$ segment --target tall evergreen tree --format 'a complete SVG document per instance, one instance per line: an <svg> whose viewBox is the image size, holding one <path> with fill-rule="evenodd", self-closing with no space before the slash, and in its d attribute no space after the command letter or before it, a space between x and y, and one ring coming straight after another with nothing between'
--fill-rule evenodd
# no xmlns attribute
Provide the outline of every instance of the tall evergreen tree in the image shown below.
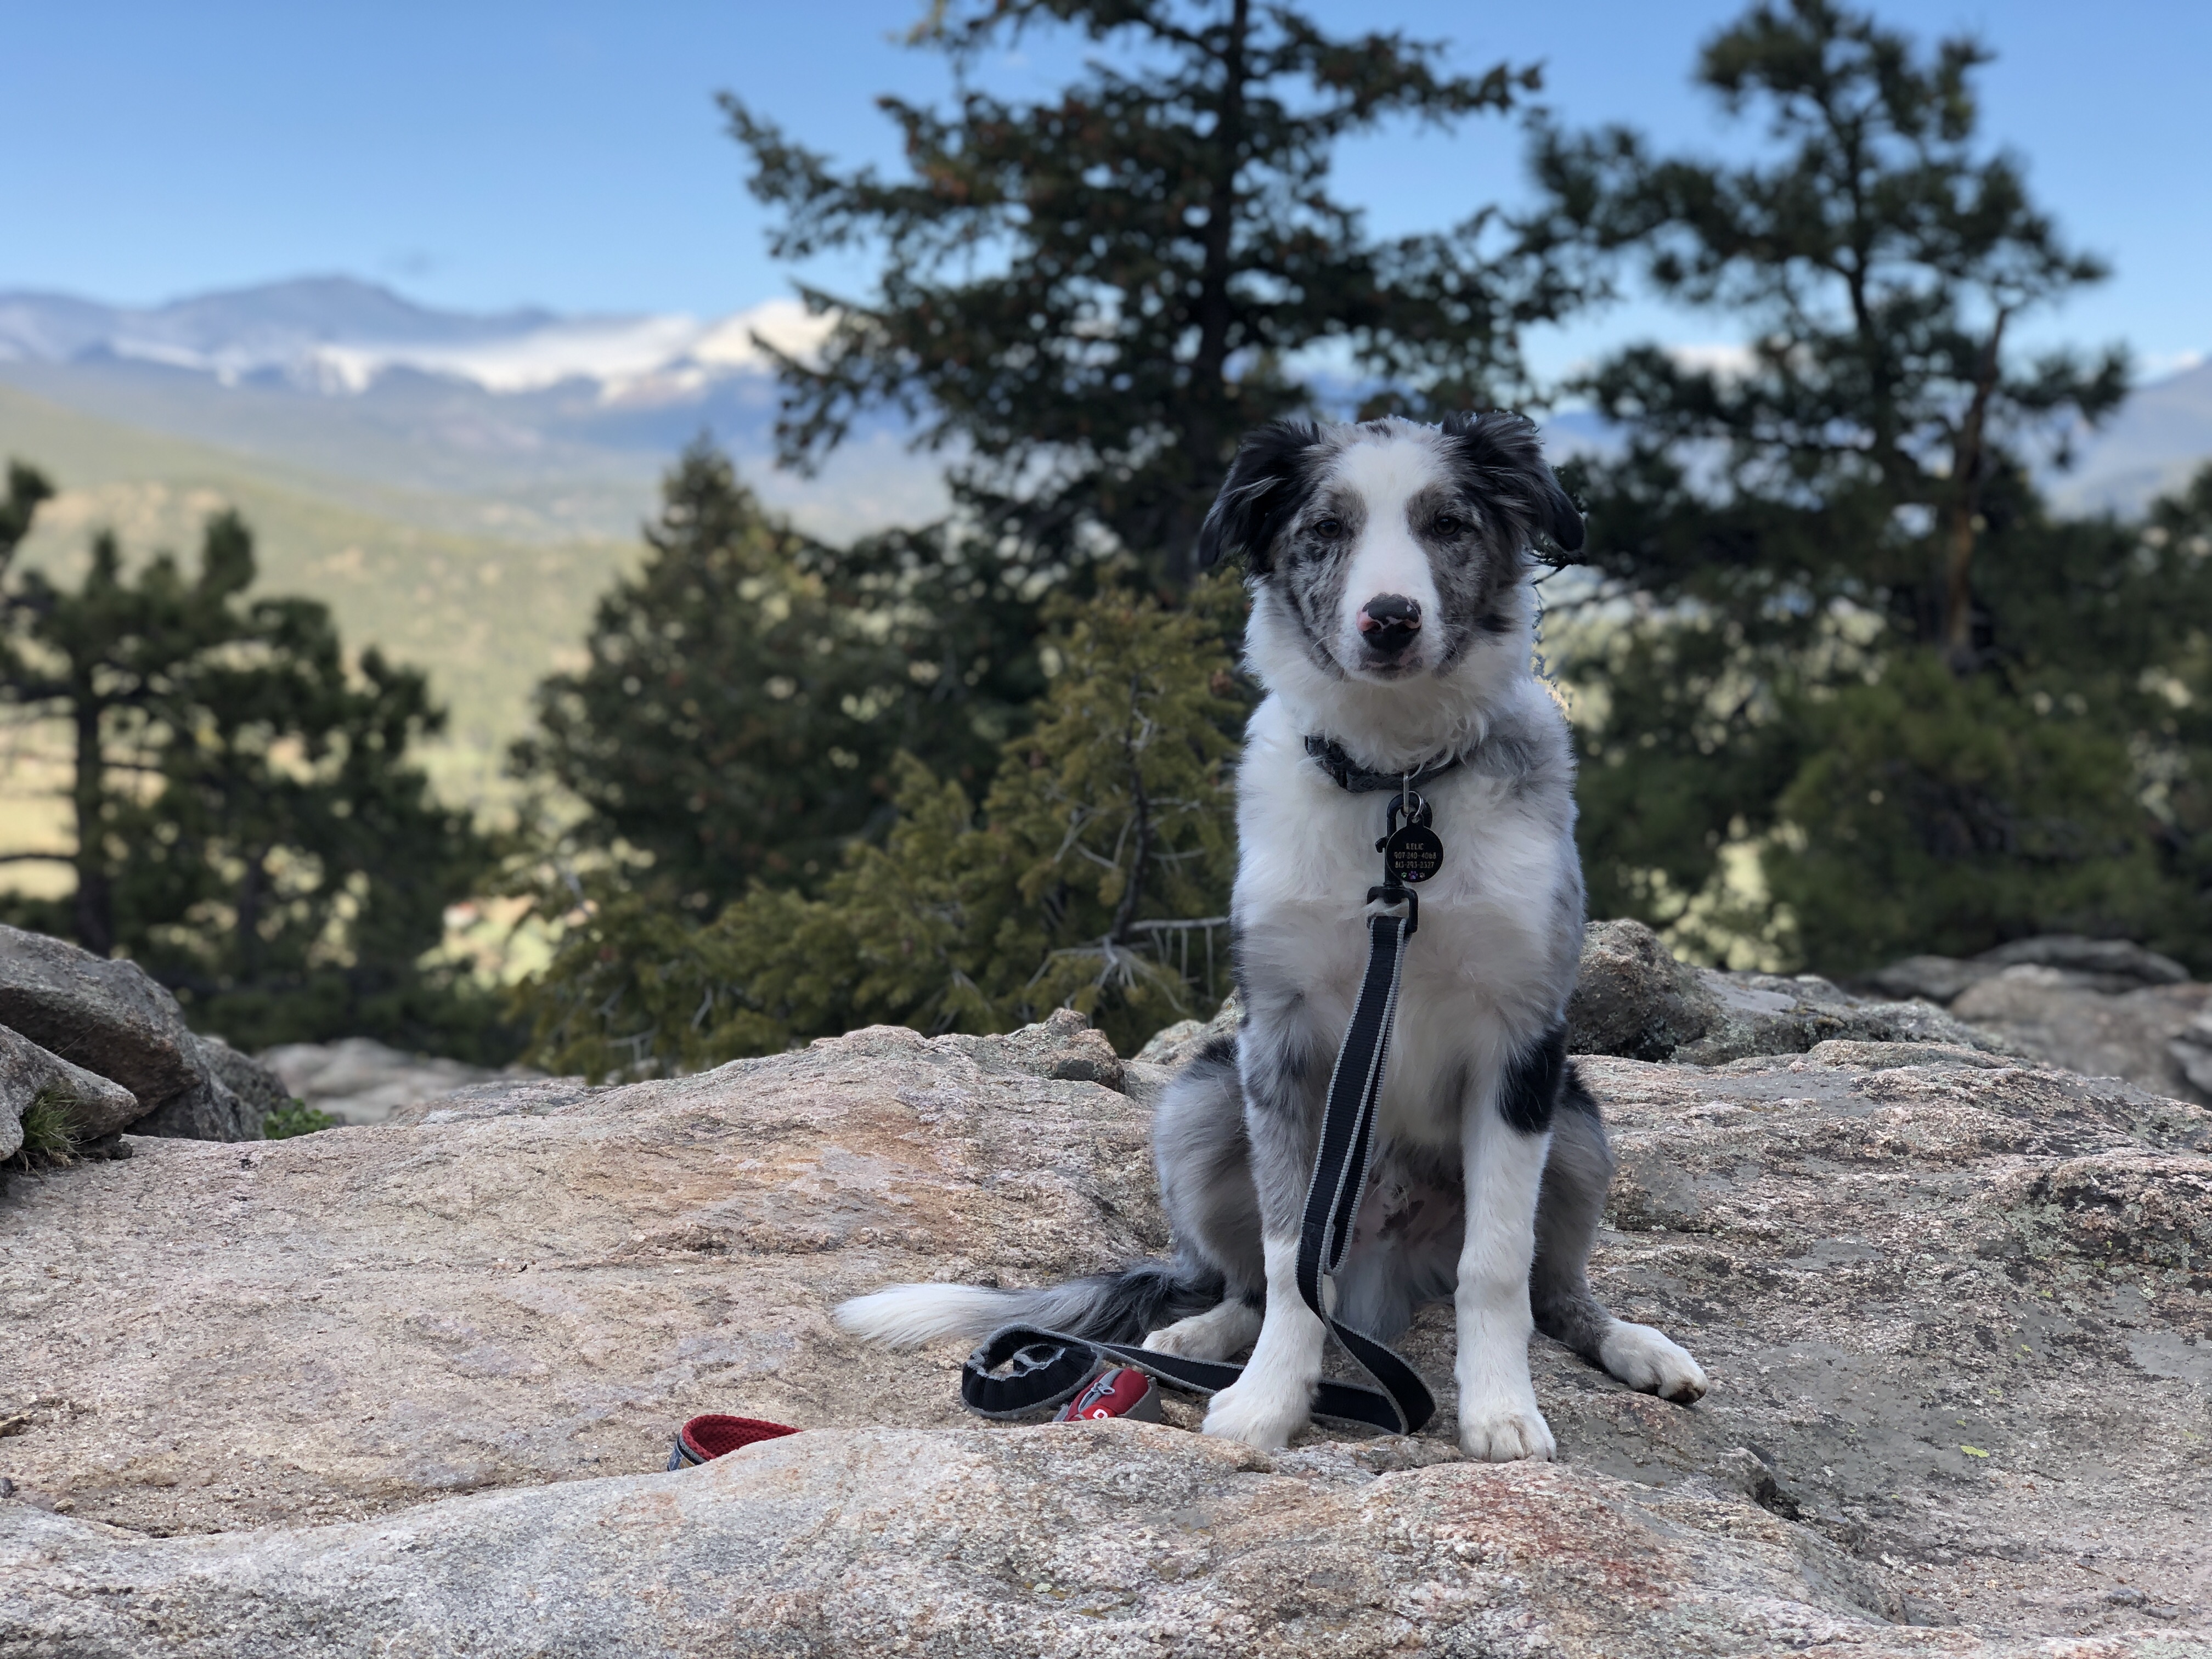
<svg viewBox="0 0 2212 1659"><path fill-rule="evenodd" d="M2038 585L2056 580L2053 532L2027 479L2030 465L2113 409L2125 391L2124 354L2021 353L2018 321L2104 276L2100 262L2069 249L2028 192L2019 162L1980 138L1973 77L1990 54L1965 38L1922 51L1903 34L1830 0L1761 0L1704 47L1696 77L1732 117L1763 124L1766 152L1742 166L1654 155L1635 134L1548 135L1537 151L1558 234L1630 259L1658 294L1747 328L1737 361L1698 364L1647 344L1602 362L1581 388L1629 434L1626 454L1583 471L1598 609L1614 619L1569 666L1585 694L1584 844L1595 906L1667 922L1717 891L1729 844L1761 848L1778 912L1718 919L1723 933L1747 921L1783 951L1843 969L1897 948L1978 948L2042 925L2116 927L2140 896L2146 823L2119 767L2100 761L2112 730L2062 729L2075 702L2036 703L2085 659L2036 627Z"/></svg>
<svg viewBox="0 0 2212 1659"><path fill-rule="evenodd" d="M2058 440L2114 410L2127 389L2125 353L2020 355L2007 338L2021 319L2106 276L2102 262L2065 247L2049 216L2031 202L2019 161L1982 143L1972 76L1991 55L1971 38L1946 39L1924 55L1905 36L1830 0L1762 0L1704 47L1696 77L1736 119L1763 117L1771 154L1741 167L1655 155L1626 130L1540 144L1537 163L1561 218L1601 249L1626 251L1658 295L1747 328L1740 362L1689 365L1658 346L1637 346L1607 359L1580 388L1633 434L1631 462L1609 476L1600 568L1659 598L1713 599L1753 624L1802 638L1821 607L1838 599L1871 611L1908 639L1940 647L1960 672L1977 666L1974 560L1987 526L1983 495L2038 434Z"/></svg>
<svg viewBox="0 0 2212 1659"><path fill-rule="evenodd" d="M95 536L88 574L75 589L8 563L46 489L43 478L18 466L0 522L0 703L68 732L75 846L69 854L23 851L5 857L68 862L76 877L74 893L56 902L17 897L6 907L13 921L72 936L91 951L127 953L174 990L195 1022L247 1046L365 1033L416 1046L482 1053L495 1018L489 998L422 965L443 935L443 913L488 872L491 852L465 816L439 805L408 750L443 725L421 674L389 665L372 649L350 670L328 609L310 600L252 596L255 569L251 532L231 513L208 520L196 575L163 553L129 573L112 535Z"/></svg>
<svg viewBox="0 0 2212 1659"><path fill-rule="evenodd" d="M1197 529L1241 433L1320 396L1296 363L1320 343L1336 343L1371 386L1365 408L1427 414L1510 399L1526 386L1516 331L1559 314L1578 297L1566 265L1484 208L1438 231L1382 240L1328 186L1338 143L1401 118L1449 127L1471 114L1504 112L1539 83L1534 69L1450 73L1443 47L1384 32L1337 37L1291 6L1222 0L975 0L937 6L913 40L946 55L962 88L951 112L881 99L904 137L908 177L840 172L736 99L725 97L732 132L750 155L754 195L784 216L770 240L781 258L864 251L882 259L872 295L801 289L810 307L836 319L818 362L778 354L786 396L778 435L787 463L815 463L870 409L890 406L920 422L923 441L951 455L949 477L961 501L1048 570L1109 549L1126 552L1176 586L1188 579ZM967 73L987 51L1057 27L1105 49L1058 93L1030 104L978 89Z"/></svg>
<svg viewBox="0 0 2212 1659"><path fill-rule="evenodd" d="M957 778L985 775L1042 682L1034 643L1036 599L982 543L933 532L885 533L840 550L807 538L765 512L720 453L702 439L671 471L646 566L602 599L586 641L587 665L546 679L537 691L538 731L514 747L515 772L559 784L591 810L574 835L602 851L624 846L650 858L649 885L698 919L712 915L757 878L775 885L817 888L837 869L842 845L890 822L892 754L903 748Z"/></svg>

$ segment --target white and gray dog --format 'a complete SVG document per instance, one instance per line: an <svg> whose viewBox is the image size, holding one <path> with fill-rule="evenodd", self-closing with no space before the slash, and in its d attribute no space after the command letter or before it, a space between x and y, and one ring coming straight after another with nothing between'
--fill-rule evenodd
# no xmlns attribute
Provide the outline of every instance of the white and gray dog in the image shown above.
<svg viewBox="0 0 2212 1659"><path fill-rule="evenodd" d="M1422 787L1445 856L1421 891L1419 935L1407 945L1369 1186L1334 1291L1337 1319L1389 1343L1423 1303L1452 1297L1456 1311L1459 1441L1468 1455L1492 1460L1549 1457L1555 1443L1534 1399L1527 1353L1533 1326L1632 1387L1687 1404L1707 1387L1696 1360L1655 1328L1615 1320L1592 1295L1585 1273L1613 1163L1596 1106L1565 1058L1565 1009L1577 972L1584 899L1574 837L1573 766L1562 714L1533 672L1534 538L1578 550L1583 529L1523 417L1490 412L1425 427L1395 419L1332 427L1279 422L1247 438L1205 525L1201 558L1242 553L1253 596L1247 662L1268 694L1251 719L1237 777L1240 854L1232 906L1241 1030L1206 1048L1172 1082L1158 1110L1153 1146L1174 1259L1041 1290L902 1285L842 1304L836 1318L848 1332L902 1345L956 1334L978 1339L1013 1322L1207 1358L1228 1358L1257 1339L1242 1379L1212 1399L1206 1432L1279 1448L1308 1422L1322 1366L1325 1331L1296 1285L1299 1230L1333 1065L1362 978L1385 793L1351 792L1346 778L1461 763Z"/></svg>

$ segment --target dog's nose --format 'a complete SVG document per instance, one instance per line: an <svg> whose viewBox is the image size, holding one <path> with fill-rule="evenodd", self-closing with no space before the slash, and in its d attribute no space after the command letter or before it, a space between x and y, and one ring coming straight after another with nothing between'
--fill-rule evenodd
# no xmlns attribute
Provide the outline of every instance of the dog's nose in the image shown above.
<svg viewBox="0 0 2212 1659"><path fill-rule="evenodd" d="M1381 594L1366 600L1357 617L1357 626L1368 649L1381 656L1395 657L1405 652L1421 627L1420 607L1413 599L1398 594Z"/></svg>

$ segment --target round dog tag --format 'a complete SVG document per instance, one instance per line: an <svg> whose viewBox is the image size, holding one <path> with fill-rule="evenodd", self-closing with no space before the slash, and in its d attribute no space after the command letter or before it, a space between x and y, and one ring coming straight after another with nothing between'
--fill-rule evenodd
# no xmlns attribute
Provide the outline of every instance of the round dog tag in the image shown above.
<svg viewBox="0 0 2212 1659"><path fill-rule="evenodd" d="M1431 829L1419 823L1408 823L1389 835L1384 848L1385 866L1395 880L1415 884L1431 878L1440 869L1443 851L1441 840Z"/></svg>

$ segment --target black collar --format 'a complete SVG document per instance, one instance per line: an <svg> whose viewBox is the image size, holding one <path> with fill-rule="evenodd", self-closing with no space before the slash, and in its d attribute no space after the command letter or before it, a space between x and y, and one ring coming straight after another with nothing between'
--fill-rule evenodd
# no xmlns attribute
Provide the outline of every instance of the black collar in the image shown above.
<svg viewBox="0 0 2212 1659"><path fill-rule="evenodd" d="M1459 768L1468 757L1463 752L1432 757L1408 773L1370 771L1358 765L1335 741L1315 734L1304 738L1306 750L1340 787L1356 793L1417 789L1430 781Z"/></svg>

